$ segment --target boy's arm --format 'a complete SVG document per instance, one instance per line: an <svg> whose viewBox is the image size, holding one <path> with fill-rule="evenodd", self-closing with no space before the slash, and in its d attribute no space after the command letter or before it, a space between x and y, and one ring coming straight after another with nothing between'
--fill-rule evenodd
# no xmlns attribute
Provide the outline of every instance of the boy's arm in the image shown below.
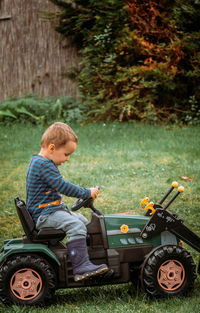
<svg viewBox="0 0 200 313"><path fill-rule="evenodd" d="M64 180L57 168L53 163L51 164L48 163L43 165L41 169L41 179L53 189L60 193L70 197L74 197L79 198L86 199L91 197L91 190L89 189L83 188Z"/></svg>

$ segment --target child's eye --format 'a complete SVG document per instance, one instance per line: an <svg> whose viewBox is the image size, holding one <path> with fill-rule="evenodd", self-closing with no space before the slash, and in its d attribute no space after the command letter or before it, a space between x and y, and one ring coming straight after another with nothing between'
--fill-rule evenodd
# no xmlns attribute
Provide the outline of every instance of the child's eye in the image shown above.
<svg viewBox="0 0 200 313"><path fill-rule="evenodd" d="M70 155L66 153L65 154L66 157Z"/></svg>

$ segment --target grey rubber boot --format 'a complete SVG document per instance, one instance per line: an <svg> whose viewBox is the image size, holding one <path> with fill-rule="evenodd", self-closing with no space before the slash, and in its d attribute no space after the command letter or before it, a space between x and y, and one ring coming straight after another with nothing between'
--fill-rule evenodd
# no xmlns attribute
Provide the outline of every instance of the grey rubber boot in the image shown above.
<svg viewBox="0 0 200 313"><path fill-rule="evenodd" d="M107 265L103 264L99 265L94 265L94 264L90 262L85 238L80 238L82 239L73 240L68 242L67 245L70 261L72 262L73 270L74 280L77 281L83 280L91 277L94 276L102 274L108 271L108 269Z"/></svg>

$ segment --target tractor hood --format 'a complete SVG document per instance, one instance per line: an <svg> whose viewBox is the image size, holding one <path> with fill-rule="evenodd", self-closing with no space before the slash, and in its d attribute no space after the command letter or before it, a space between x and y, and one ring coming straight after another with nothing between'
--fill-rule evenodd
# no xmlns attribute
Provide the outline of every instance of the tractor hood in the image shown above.
<svg viewBox="0 0 200 313"><path fill-rule="evenodd" d="M140 235L142 230L149 220L149 217L145 216L134 215L116 214L108 214L104 215L108 241L109 248L132 246L144 245L151 244L156 247L161 244L161 240L160 235L155 237L150 240L143 239Z"/></svg>

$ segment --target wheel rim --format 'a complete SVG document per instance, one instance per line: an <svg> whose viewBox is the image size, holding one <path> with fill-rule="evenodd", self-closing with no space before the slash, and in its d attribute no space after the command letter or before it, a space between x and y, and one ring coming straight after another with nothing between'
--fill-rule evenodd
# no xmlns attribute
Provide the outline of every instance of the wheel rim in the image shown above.
<svg viewBox="0 0 200 313"><path fill-rule="evenodd" d="M14 273L10 281L10 288L14 296L20 299L21 300L27 301L35 298L40 292L42 288L42 280L40 275L35 270L28 268L23 268L25 269L21 269Z"/></svg>
<svg viewBox="0 0 200 313"><path fill-rule="evenodd" d="M185 270L183 266L179 261L175 260L168 260L163 263L162 264L159 269L157 275L157 280L160 287L168 291L174 291L178 289L182 284L184 282L185 276Z"/></svg>

